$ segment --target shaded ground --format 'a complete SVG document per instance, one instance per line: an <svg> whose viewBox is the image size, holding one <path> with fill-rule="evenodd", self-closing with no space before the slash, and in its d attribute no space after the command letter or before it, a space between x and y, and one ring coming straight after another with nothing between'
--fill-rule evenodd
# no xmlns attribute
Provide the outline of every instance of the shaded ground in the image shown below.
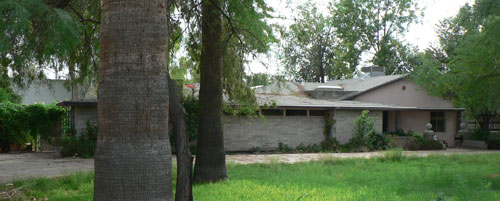
<svg viewBox="0 0 500 201"><path fill-rule="evenodd" d="M0 183L5 183L13 180L30 177L51 177L64 175L68 173L88 170L92 170L94 166L94 159L68 158L61 158L58 153L23 153L21 154L0 154ZM334 157L341 158L368 158L383 155L383 152L370 152L368 153L322 153L300 154L235 154L227 155L226 159L228 163L248 164L255 163L284 162L289 163L302 162ZM500 151L486 151L455 149L449 149L445 151L408 151L404 153L405 155L420 156L424 156L434 154L440 155L461 154L500 153Z"/></svg>

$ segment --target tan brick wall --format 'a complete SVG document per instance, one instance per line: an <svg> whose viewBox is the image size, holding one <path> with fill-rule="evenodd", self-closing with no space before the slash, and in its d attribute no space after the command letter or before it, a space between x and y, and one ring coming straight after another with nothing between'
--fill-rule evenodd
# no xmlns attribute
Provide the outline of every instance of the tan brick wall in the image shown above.
<svg viewBox="0 0 500 201"><path fill-rule="evenodd" d="M294 147L302 143L307 144L319 144L324 138L323 130L324 130L324 117L289 116L285 117L277 116L267 116L264 118L240 116L232 116L226 115L224 118L224 142L226 151L247 151L253 147L258 147L262 150L275 150L280 142L288 145Z"/></svg>
<svg viewBox="0 0 500 201"><path fill-rule="evenodd" d="M333 136L342 144L347 143L352 137L352 133L353 123L354 119L360 115L362 111L360 110L334 110L334 119L336 120L334 128L334 132ZM375 118L375 123L374 127L377 132L382 133L383 111L370 111L368 116Z"/></svg>
<svg viewBox="0 0 500 201"><path fill-rule="evenodd" d="M84 107L74 107L74 125L78 135L86 131L87 127L87 122L90 121L93 125L97 125L97 108L94 106L88 106Z"/></svg>

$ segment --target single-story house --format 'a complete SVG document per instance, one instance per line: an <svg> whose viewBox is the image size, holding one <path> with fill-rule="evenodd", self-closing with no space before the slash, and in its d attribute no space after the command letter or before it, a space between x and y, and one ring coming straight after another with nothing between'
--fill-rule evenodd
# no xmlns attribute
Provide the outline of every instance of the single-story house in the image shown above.
<svg viewBox="0 0 500 201"><path fill-rule="evenodd" d="M454 138L458 131L462 108L456 108L449 102L440 98L427 95L426 91L407 79L405 75L390 75L386 76L381 73L369 73L367 77L341 80L335 80L324 83L300 83L286 81L256 88L255 91L258 102L262 107L260 111L264 118L255 117L224 115L224 139L226 151L246 151L257 146L262 150L275 150L280 142L292 146L296 146L302 143L307 144L317 144L324 140L326 135L334 137L341 143L347 143L352 136L353 121L364 110L370 110L369 115L375 118L375 129L379 132L394 132L400 128L406 132L410 130L422 133L427 123L431 123L439 139L444 141L451 147L455 146ZM78 132L83 132L88 121L97 123L96 100L78 100L61 102L57 105L71 107L72 121ZM326 131L325 122L333 122L331 129Z"/></svg>

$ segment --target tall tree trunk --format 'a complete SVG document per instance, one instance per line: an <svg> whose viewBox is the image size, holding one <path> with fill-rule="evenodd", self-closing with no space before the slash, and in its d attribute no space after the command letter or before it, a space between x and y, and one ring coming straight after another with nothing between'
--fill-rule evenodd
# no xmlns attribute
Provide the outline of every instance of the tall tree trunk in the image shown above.
<svg viewBox="0 0 500 201"><path fill-rule="evenodd" d="M166 59L168 37L166 0L148 0L144 1L126 0L102 0L102 17L100 39L100 59L98 97L98 119L99 127L95 162L94 201L109 200L140 200L169 201L173 200L171 176L171 151L168 134L169 100Z"/></svg>
<svg viewBox="0 0 500 201"><path fill-rule="evenodd" d="M202 7L202 47L200 77L200 91L199 95L200 105L200 118L197 141L197 152L193 179L197 182L215 182L226 178L225 155L223 137L223 132L222 93L222 60L223 56L222 37L222 15L219 8L222 8L221 0L204 0Z"/></svg>
<svg viewBox="0 0 500 201"><path fill-rule="evenodd" d="M478 121L481 131L489 131L490 121L492 116L495 116L487 113L484 114L480 115L478 119Z"/></svg>
<svg viewBox="0 0 500 201"><path fill-rule="evenodd" d="M173 129L175 133L176 137L177 166L177 175L176 190L175 201L193 201L192 190L192 165L193 159L189 149L189 137L187 131L186 117L186 113L183 106L180 101L180 97L178 97L175 83L171 79L169 75L168 77L170 105L170 117L173 122Z"/></svg>

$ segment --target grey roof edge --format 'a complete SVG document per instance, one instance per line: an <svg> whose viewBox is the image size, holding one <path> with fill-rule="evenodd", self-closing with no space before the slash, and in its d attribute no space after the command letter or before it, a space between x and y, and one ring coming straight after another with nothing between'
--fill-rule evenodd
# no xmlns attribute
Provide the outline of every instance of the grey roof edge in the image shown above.
<svg viewBox="0 0 500 201"><path fill-rule="evenodd" d="M321 108L344 109L361 109L384 110L419 110L446 111L463 111L466 109L464 108L447 108L449 107L443 108L412 107L400 106L389 106L391 105L383 106L367 106L369 107L363 106L356 107L350 106L336 106L314 105L306 105L308 106L300 105L280 105L282 106L277 106L277 108ZM90 101L64 101L57 103L57 106L97 106L97 102L92 100L88 100Z"/></svg>
<svg viewBox="0 0 500 201"><path fill-rule="evenodd" d="M70 106L97 106L97 101L93 100L90 100L86 101L63 101L56 104L58 106L63 106L61 107Z"/></svg>
<svg viewBox="0 0 500 201"><path fill-rule="evenodd" d="M436 111L465 111L465 108L452 108L448 107L438 108L416 107L396 106L389 106L391 105L383 106L361 106L357 107L353 106L336 106L314 105L310 105L306 106L302 105L280 105L282 106L277 106L277 108L284 108L282 109L291 108L317 108L346 109L364 109L385 110L415 110ZM273 109L275 108L271 108L269 109Z"/></svg>
<svg viewBox="0 0 500 201"><path fill-rule="evenodd" d="M407 77L409 77L409 74L406 74L394 79L389 81L373 87L363 91L359 91L359 92L344 96L338 100L349 100L356 97L360 95L374 90L385 86L396 82L406 78Z"/></svg>

